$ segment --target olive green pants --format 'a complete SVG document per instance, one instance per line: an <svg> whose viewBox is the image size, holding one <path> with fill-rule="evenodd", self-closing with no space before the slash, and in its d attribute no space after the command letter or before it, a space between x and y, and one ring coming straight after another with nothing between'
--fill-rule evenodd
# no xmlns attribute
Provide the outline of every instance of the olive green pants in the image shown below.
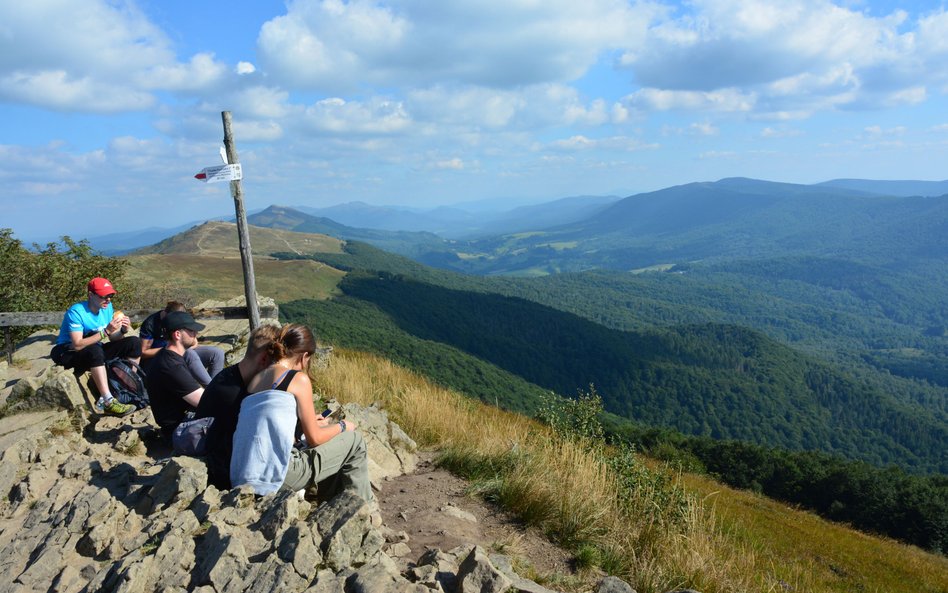
<svg viewBox="0 0 948 593"><path fill-rule="evenodd" d="M344 489L351 488L368 503L374 499L368 474L366 447L363 437L357 432L343 432L322 445L302 450L294 449L283 486L296 491L317 486L319 499L327 500Z"/></svg>

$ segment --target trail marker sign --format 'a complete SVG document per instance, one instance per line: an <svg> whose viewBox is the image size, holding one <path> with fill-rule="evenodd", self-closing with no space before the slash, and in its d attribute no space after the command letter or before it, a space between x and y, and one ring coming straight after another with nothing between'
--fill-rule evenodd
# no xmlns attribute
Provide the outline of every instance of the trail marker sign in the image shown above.
<svg viewBox="0 0 948 593"><path fill-rule="evenodd" d="M238 181L242 179L242 169L239 163L207 167L193 177L202 180L208 183Z"/></svg>

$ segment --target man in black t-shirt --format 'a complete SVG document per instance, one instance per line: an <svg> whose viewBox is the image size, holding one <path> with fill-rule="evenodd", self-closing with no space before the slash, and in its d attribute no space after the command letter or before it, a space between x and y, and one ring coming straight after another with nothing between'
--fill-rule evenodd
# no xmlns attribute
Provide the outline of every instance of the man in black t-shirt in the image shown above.
<svg viewBox="0 0 948 593"><path fill-rule="evenodd" d="M168 343L163 322L168 313L179 311L187 311L185 305L177 301L169 301L164 309L154 313L145 319L138 330L142 346L141 365L148 374L155 357ZM225 362L225 355L223 350L215 346L203 345L197 345L186 350L184 356L188 369L202 387L206 387L214 376L223 369Z"/></svg>
<svg viewBox="0 0 948 593"><path fill-rule="evenodd" d="M221 489L231 489L229 472L233 446L233 436L236 429L240 407L243 400L247 395L247 386L255 375L272 363L268 355L268 349L279 334L280 328L272 325L262 325L252 332L248 342L247 351L243 359L237 364L226 368L215 376L205 390L198 405L196 418L212 417L215 419L208 429L206 444L206 459L210 483Z"/></svg>
<svg viewBox="0 0 948 593"><path fill-rule="evenodd" d="M156 355L147 375L146 382L153 414L156 421L164 434L169 437L180 422L185 420L188 412L195 412L204 391L189 370L184 358L185 352L197 342L197 332L204 329L203 325L196 322L188 312L176 311L165 315L164 323L168 344Z"/></svg>

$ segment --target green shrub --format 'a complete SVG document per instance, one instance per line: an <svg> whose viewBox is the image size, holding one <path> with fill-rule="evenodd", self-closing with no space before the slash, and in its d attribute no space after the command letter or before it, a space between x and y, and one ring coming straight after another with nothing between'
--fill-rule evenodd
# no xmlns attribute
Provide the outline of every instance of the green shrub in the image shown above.
<svg viewBox="0 0 948 593"><path fill-rule="evenodd" d="M14 238L12 229L0 229L0 311L11 312L66 310L72 304L84 300L87 296L86 284L93 277L100 276L108 278L121 290L121 283L126 267L124 260L104 256L94 251L87 241L74 241L65 235L60 242L50 242L44 248L34 243L33 250L25 248L20 241ZM33 328L13 328L13 339L18 341L31 333Z"/></svg>

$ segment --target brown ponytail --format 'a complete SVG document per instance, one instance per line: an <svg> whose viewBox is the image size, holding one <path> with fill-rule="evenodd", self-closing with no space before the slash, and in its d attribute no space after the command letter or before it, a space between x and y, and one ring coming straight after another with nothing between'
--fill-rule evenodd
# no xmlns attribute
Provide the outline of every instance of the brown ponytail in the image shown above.
<svg viewBox="0 0 948 593"><path fill-rule="evenodd" d="M299 324L288 324L280 328L274 341L267 346L267 353L270 361L275 362L285 358L293 358L307 354L312 357L316 349L316 341L309 327ZM311 367L304 370L310 378L315 379Z"/></svg>
<svg viewBox="0 0 948 593"><path fill-rule="evenodd" d="M270 347L270 351L274 356L274 360L278 360L285 357L292 356L298 356L307 353L311 355L316 351L316 341L311 331L306 326L299 324L289 324L282 327L276 339Z"/></svg>

